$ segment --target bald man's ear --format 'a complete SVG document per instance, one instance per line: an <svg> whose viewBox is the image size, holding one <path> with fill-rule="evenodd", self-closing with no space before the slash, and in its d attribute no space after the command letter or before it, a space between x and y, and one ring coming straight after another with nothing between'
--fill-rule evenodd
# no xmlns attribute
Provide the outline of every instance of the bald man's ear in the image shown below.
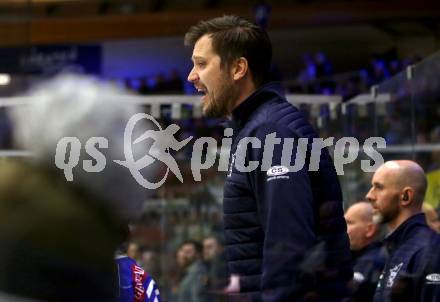
<svg viewBox="0 0 440 302"><path fill-rule="evenodd" d="M243 78L244 78L248 71L248 62L246 58L242 57L238 58L233 64L232 71L232 78L237 81Z"/></svg>
<svg viewBox="0 0 440 302"><path fill-rule="evenodd" d="M404 187L401 192L401 194L400 199L403 206L407 206L411 204L413 202L414 198L414 189L410 187Z"/></svg>
<svg viewBox="0 0 440 302"><path fill-rule="evenodd" d="M375 237L378 230L378 225L372 222L367 224L367 230L365 234L365 237L369 239L370 239Z"/></svg>

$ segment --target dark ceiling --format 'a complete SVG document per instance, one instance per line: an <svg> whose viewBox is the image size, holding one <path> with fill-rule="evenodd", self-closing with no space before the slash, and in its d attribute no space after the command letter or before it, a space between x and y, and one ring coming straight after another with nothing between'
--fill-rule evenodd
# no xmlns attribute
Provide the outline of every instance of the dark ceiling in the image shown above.
<svg viewBox="0 0 440 302"><path fill-rule="evenodd" d="M239 1L223 0L59 0L0 0L0 45L13 45L27 43L48 43L73 42L180 35L186 31L189 26L201 20L225 14L238 14L252 19L254 14L253 9L258 1L245 0ZM403 36L426 35L440 37L440 1L436 0L412 1L408 0L393 0L371 1L366 0L348 1L301 0L265 1L271 8L269 29L291 29L336 26L368 25L396 39Z"/></svg>

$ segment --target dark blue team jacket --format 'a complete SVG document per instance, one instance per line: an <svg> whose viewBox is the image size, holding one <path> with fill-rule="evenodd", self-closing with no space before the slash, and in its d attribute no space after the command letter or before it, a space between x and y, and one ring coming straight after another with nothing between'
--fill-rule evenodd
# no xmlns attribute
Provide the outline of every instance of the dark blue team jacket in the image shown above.
<svg viewBox="0 0 440 302"><path fill-rule="evenodd" d="M422 292L426 287L426 274L430 271L431 259L431 254L439 251L438 246L432 246L436 243L437 235L429 227L426 222L425 215L421 213L413 216L408 219L384 239L384 245L388 253L387 260L377 286L373 301L377 302L398 301L422 301ZM438 297L430 296L426 292L425 297L429 299L423 301L438 301ZM440 282L436 284L440 285Z"/></svg>
<svg viewBox="0 0 440 302"><path fill-rule="evenodd" d="M318 136L301 112L285 100L280 84L268 83L257 90L233 111L232 124L234 132L231 150L230 165L224 189L224 222L228 261L230 273L240 275L240 299L244 301L301 301L308 297L309 301L338 301L348 295L347 285L353 274L348 239L342 204L342 194L333 163L326 149L317 154L320 161L317 171L308 171L312 139ZM291 166L294 168L298 138L309 138L305 151L305 166L296 172L291 168L281 167L283 141L273 146L273 158L268 171L261 171L261 166L251 172L242 172L237 168L255 161L261 162L264 157L264 143L266 136L275 132L277 138L295 138L294 142L290 144L292 149ZM261 146L248 144L241 140L244 136L260 138ZM237 150L240 140L242 146ZM240 148L245 148L243 153Z"/></svg>
<svg viewBox="0 0 440 302"><path fill-rule="evenodd" d="M354 287L353 298L354 302L371 302L375 293L375 292L379 278L385 265L386 257L386 252L381 242L373 242L359 251L353 252L353 260L354 280L353 289Z"/></svg>

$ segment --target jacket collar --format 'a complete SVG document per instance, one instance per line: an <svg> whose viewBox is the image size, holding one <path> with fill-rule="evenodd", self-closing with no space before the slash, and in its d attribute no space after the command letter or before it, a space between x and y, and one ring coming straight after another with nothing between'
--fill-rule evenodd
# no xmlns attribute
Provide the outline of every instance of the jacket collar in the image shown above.
<svg viewBox="0 0 440 302"><path fill-rule="evenodd" d="M353 259L355 260L365 255L371 251L381 248L382 244L382 243L378 241L374 241L363 248L361 250L355 251L352 252Z"/></svg>
<svg viewBox="0 0 440 302"><path fill-rule="evenodd" d="M279 82L270 82L261 86L256 90L249 96L238 106L232 111L232 122L235 126L242 127L246 122L252 113L263 103L267 101L272 97L280 97L284 98L284 90L282 86Z"/></svg>
<svg viewBox="0 0 440 302"><path fill-rule="evenodd" d="M418 214L414 215L409 218L401 224L398 228L388 235L384 240L385 245L388 251L391 253L410 238L413 236L413 231L418 227L423 226L428 228L426 221L425 215L423 212Z"/></svg>

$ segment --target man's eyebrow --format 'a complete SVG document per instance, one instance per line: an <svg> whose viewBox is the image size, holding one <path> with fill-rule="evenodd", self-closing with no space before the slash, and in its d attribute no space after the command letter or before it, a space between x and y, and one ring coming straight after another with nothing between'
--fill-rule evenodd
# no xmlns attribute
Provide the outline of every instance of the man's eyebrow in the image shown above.
<svg viewBox="0 0 440 302"><path fill-rule="evenodd" d="M373 185L377 187L381 187L383 184L379 182L375 181L374 183L373 181Z"/></svg>
<svg viewBox="0 0 440 302"><path fill-rule="evenodd" d="M194 61L195 60L200 60L205 59L203 57L199 56L192 56L192 60Z"/></svg>

